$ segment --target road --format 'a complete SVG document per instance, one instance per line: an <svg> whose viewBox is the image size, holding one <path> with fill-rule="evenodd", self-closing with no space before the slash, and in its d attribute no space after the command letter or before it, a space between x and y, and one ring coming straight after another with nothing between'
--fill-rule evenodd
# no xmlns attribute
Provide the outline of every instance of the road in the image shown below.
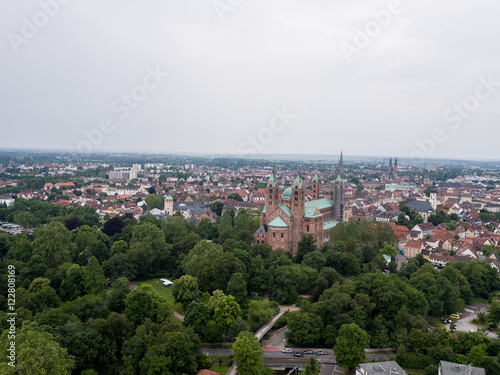
<svg viewBox="0 0 500 375"><path fill-rule="evenodd" d="M477 314L474 314L465 312L463 313L462 313L459 320L457 321L456 326L456 330L462 332L467 332L474 331L474 332L478 330L477 326L471 323L473 319L477 318ZM485 334L489 337L493 339L498 339L498 335L494 332L486 331ZM449 329L449 325L447 325L448 330Z"/></svg>
<svg viewBox="0 0 500 375"><path fill-rule="evenodd" d="M321 371L319 375L338 375L345 374L347 370L345 370L337 364L322 364Z"/></svg>
<svg viewBox="0 0 500 375"><path fill-rule="evenodd" d="M397 262L397 270L399 271L403 263L407 263L408 261L409 260L398 251L397 256L396 254Z"/></svg>
<svg viewBox="0 0 500 375"><path fill-rule="evenodd" d="M290 311L296 311L300 310L300 308L295 306L284 306L280 305L279 308L280 310L278 314L274 317L267 323L257 331L254 335L258 339L259 343L269 330L270 331L276 322L285 312ZM228 375L233 375L237 374L237 369L236 365L233 364L233 365L230 370L229 369Z"/></svg>
<svg viewBox="0 0 500 375"><path fill-rule="evenodd" d="M291 348L295 352L302 352L306 350L311 350L315 353L320 350L326 350L328 353L328 355L306 355L300 359L313 357L322 362L336 362L336 358L334 353L332 349L309 348ZM263 357L268 358L278 358L295 359L292 353L284 353L279 350L264 350ZM202 349L202 353L211 356L231 356L231 349ZM390 356L394 356L394 353L388 352L387 354L375 353L367 353L366 356L368 360L373 360L382 361L387 360Z"/></svg>

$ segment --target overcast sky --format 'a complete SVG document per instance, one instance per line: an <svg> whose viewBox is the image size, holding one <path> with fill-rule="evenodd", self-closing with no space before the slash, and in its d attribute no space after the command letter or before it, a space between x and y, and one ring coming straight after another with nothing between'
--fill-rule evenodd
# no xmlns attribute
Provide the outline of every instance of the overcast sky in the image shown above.
<svg viewBox="0 0 500 375"><path fill-rule="evenodd" d="M0 4L0 148L33 148L105 151L126 151L226 153L328 154L363 155L500 159L499 135L500 117L500 2L496 0L461 1L451 0L432 1L236 0L134 0L27 0L19 1L9 0Z"/></svg>

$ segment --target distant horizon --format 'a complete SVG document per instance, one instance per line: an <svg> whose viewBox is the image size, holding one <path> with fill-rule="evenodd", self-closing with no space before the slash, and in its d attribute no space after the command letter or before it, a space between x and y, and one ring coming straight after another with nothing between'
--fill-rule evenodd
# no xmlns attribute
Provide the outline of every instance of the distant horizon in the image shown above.
<svg viewBox="0 0 500 375"><path fill-rule="evenodd" d="M243 155L227 153L214 153L187 151L188 152L172 152L150 151L127 151L103 150L88 152L76 152L72 153L67 150L62 149L40 148L12 148L0 147L0 153L17 152L57 154L78 155L95 155L118 154L131 155L184 156L215 157L229 157L237 159L264 159L280 157L307 157L313 160L319 160L315 158L323 158L330 159L334 162L339 159L340 154L324 154L318 153L314 154L300 153L289 154L285 153L280 154L276 153L267 153L247 155ZM444 161L455 162L500 162L500 159L475 158L467 159L461 159L449 157L418 159L413 159L406 157L386 155L377 155L347 154L343 151L343 157L345 161L351 161L357 158L370 159L385 159L387 164L390 159L405 162L409 162L413 164Z"/></svg>

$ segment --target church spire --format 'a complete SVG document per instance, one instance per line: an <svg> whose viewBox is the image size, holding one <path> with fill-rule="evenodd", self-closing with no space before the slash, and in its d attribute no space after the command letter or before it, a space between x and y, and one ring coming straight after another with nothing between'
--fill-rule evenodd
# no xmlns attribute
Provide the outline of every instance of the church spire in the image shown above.
<svg viewBox="0 0 500 375"><path fill-rule="evenodd" d="M275 173L275 171L273 170L268 182L267 187L277 187L277 179Z"/></svg>
<svg viewBox="0 0 500 375"><path fill-rule="evenodd" d="M341 151L340 158L338 163L338 167L337 170L339 174L344 174L343 156L342 150Z"/></svg>

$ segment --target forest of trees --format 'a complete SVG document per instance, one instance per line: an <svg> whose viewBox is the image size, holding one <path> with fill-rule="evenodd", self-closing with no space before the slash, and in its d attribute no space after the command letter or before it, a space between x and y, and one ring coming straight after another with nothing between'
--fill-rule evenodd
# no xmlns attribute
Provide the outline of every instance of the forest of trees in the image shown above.
<svg viewBox="0 0 500 375"><path fill-rule="evenodd" d="M433 371L438 360L464 361L475 353L485 367L498 370L497 358L500 345L479 332L454 335L438 329L428 330L428 318L462 311L464 306L476 300L490 301L492 293L500 288L497 272L484 262L459 263L437 270L421 256L412 260L398 271L396 262L386 263L382 255L394 252L395 235L389 226L365 222L339 223L332 231L332 241L319 248L311 236L303 237L294 256L279 249L273 251L268 244L253 244L253 234L259 225L259 219L245 211L228 210L214 223L205 218L196 226L178 216L161 221L149 216L138 222L133 219L114 217L101 225L95 212L85 209L68 209L42 202L20 200L14 206L0 209L0 220L10 220L23 212L29 212L31 220L46 224L31 234L11 236L0 232L1 279L0 288L0 329L3 333L0 347L5 353L8 340L7 303L8 265L16 269L17 361L27 367L14 371L7 365L5 356L0 359L0 373L30 373L30 368L47 367L59 374L195 374L200 368L210 368L211 363L201 352L202 342L246 341L246 331L254 332L277 313L278 304L300 303L301 311L287 313L279 322L289 326L289 342L298 345L319 345L342 348L342 331L359 332L360 338L368 334L370 347L396 347L401 365ZM184 324L173 316L173 306L157 294L151 286L141 285L131 291L129 281L165 277L175 281L171 291L185 313ZM29 359L34 349L42 346L48 349L43 358ZM299 298L299 294L312 295L310 299ZM392 272L389 276L380 271L387 268Z"/></svg>

